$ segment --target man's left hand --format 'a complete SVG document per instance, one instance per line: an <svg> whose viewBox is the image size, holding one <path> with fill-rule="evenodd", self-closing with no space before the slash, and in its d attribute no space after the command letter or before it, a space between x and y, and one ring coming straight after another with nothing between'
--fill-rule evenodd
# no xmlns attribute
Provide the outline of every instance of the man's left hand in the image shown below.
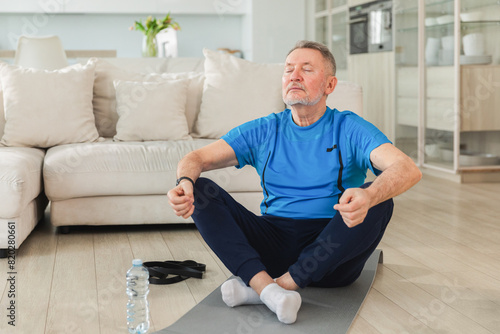
<svg viewBox="0 0 500 334"><path fill-rule="evenodd" d="M350 228L354 227L359 224L363 222L368 212L371 207L371 197L367 189L357 188L350 188L345 190L339 201L339 204L334 205L334 209L338 211L341 215L345 224Z"/></svg>

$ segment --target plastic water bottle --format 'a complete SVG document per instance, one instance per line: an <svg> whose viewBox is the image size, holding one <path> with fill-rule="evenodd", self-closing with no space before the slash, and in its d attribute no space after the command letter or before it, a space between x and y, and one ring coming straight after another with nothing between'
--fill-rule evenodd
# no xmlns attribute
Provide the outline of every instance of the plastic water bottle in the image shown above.
<svg viewBox="0 0 500 334"><path fill-rule="evenodd" d="M148 270L144 267L141 259L134 259L132 263L133 265L127 272L126 276L127 282L127 287L126 291L128 296L127 311L127 322L128 332L132 334L143 334L148 332L150 324L149 319L149 307L147 299L147 296L149 292L149 275Z"/></svg>

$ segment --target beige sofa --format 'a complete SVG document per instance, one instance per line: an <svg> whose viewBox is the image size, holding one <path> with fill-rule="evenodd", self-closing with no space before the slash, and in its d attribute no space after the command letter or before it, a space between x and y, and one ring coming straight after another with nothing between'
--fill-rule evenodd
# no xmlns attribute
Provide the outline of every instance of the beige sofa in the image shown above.
<svg viewBox="0 0 500 334"><path fill-rule="evenodd" d="M50 200L51 224L65 228L74 225L109 225L186 223L193 222L176 216L169 207L166 194L175 184L177 163L186 153L215 141L230 129L246 121L285 109L280 95L282 64L258 64L205 49L205 59L178 58L102 59L82 60L77 71L89 71L93 73L92 96L85 99L79 95L72 98L82 101L38 101L35 105L67 104L76 105L63 113L70 112L72 116L54 127L52 123L44 126L53 128L49 135L42 133L33 143L34 134L19 138L18 119L8 111L18 107L12 100L12 90L4 92L5 119L0 118L0 128L5 126L5 134L0 142L0 163L0 249L8 248L9 222L16 221L16 248L24 241L41 217L41 213L46 206L46 196ZM253 168L247 167L240 170L232 167L204 174L220 184L245 206L258 213L262 195L259 177ZM329 106L362 114L362 88L352 83L340 82L336 90L328 99ZM92 127L87 119L89 98L91 106ZM76 113L79 102L87 112ZM72 86L82 85L80 78L73 80ZM0 68L0 78L5 83L5 75ZM58 133L61 127L70 128L64 133ZM73 92L69 89L63 96L70 96ZM31 133L39 133L40 129L34 128ZM8 176L6 170L19 178ZM60 95L54 95L56 100L63 99ZM80 128L70 129L80 123ZM87 85L80 90L87 92ZM6 188L9 178L13 180ZM37 146L41 148L18 146Z"/></svg>

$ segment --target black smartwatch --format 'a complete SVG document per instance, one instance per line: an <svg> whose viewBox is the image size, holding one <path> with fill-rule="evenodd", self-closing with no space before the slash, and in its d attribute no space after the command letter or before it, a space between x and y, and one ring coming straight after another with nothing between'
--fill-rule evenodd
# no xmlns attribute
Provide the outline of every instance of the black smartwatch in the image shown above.
<svg viewBox="0 0 500 334"><path fill-rule="evenodd" d="M184 176L181 177L176 180L176 186L180 184L179 183L183 180L187 180L191 182L193 186L194 189L195 183L191 178Z"/></svg>

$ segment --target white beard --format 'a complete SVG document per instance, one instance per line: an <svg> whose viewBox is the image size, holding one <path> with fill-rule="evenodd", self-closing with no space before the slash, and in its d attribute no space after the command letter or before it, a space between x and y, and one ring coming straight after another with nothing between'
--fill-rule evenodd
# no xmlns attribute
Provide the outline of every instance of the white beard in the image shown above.
<svg viewBox="0 0 500 334"><path fill-rule="evenodd" d="M283 95L283 100L286 105L291 106L299 104L307 106L311 106L316 104L320 101L324 94L322 93L325 89L326 83L324 83L321 87L320 91L317 95L317 96L312 97L294 98L288 98L287 95ZM287 87L287 90L291 88L293 86L298 86L302 89L304 89L303 85L299 83L297 84L290 83Z"/></svg>

